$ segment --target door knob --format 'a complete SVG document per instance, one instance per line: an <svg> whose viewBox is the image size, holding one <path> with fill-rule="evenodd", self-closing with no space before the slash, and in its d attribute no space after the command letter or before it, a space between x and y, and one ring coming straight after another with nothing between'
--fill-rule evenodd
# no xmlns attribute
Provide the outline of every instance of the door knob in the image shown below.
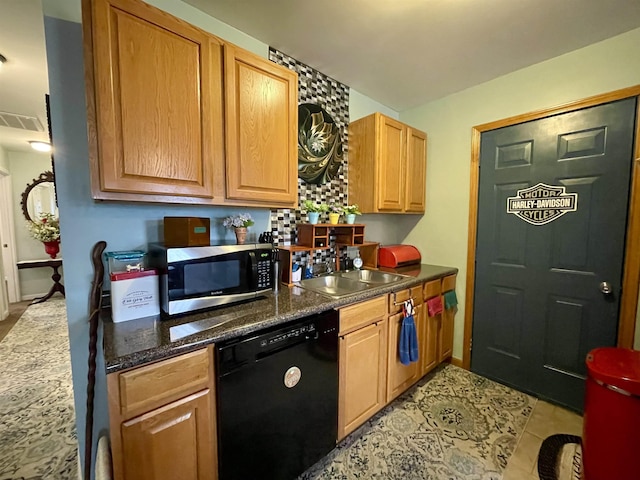
<svg viewBox="0 0 640 480"><path fill-rule="evenodd" d="M613 291L611 284L608 282L604 281L599 284L599 286L600 290L603 294L608 295L612 293Z"/></svg>

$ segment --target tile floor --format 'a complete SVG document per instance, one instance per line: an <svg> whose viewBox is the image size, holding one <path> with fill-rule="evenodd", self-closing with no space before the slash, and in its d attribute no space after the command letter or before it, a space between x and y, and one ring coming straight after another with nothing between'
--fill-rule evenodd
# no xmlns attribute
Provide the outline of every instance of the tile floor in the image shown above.
<svg viewBox="0 0 640 480"><path fill-rule="evenodd" d="M528 421L523 434L515 450L508 463L503 475L503 480L539 480L537 469L537 455L543 440L551 435L561 433L582 436L582 416L558 406L553 405L539 399Z"/></svg>

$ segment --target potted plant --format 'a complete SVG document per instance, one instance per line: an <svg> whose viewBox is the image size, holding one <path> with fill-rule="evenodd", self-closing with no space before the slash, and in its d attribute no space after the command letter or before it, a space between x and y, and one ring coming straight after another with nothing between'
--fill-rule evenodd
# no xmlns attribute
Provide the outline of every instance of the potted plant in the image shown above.
<svg viewBox="0 0 640 480"><path fill-rule="evenodd" d="M33 238L42 242L44 245L45 252L54 260L59 252L60 234L59 219L51 213L41 213L37 222L31 221L27 222L27 227Z"/></svg>
<svg viewBox="0 0 640 480"><path fill-rule="evenodd" d="M236 236L237 244L242 245L245 243L247 232L247 228L251 226L255 223L250 214L246 213L229 216L225 218L223 222L224 226L230 229L234 229L234 231Z"/></svg>
<svg viewBox="0 0 640 480"><path fill-rule="evenodd" d="M303 210L307 212L308 218L310 224L317 224L319 219L320 212L325 212L328 210L328 206L323 203L319 204L307 199L302 202Z"/></svg>
<svg viewBox="0 0 640 480"><path fill-rule="evenodd" d="M329 220L330 224L337 224L339 220L339 218L342 212L342 208L334 204L331 204L329 208Z"/></svg>
<svg viewBox="0 0 640 480"><path fill-rule="evenodd" d="M349 205L342 208L342 212L344 213L347 225L348 224L354 224L356 215L361 215L361 213L357 204L352 204L354 205Z"/></svg>

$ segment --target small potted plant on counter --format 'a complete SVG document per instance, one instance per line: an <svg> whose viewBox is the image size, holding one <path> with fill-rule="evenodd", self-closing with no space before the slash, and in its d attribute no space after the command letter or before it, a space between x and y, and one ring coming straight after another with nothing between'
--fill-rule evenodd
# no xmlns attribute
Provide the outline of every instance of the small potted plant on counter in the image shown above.
<svg viewBox="0 0 640 480"><path fill-rule="evenodd" d="M356 215L361 215L361 213L357 204L352 204L354 205L349 205L342 208L342 212L345 216L345 220L347 224L354 224L355 222Z"/></svg>
<svg viewBox="0 0 640 480"><path fill-rule="evenodd" d="M224 226L230 229L234 229L235 234L236 236L237 244L241 245L245 244L247 233L247 228L251 226L255 223L250 214L246 213L229 216L225 218L223 222Z"/></svg>
<svg viewBox="0 0 640 480"><path fill-rule="evenodd" d="M302 202L303 210L307 212L308 218L310 224L317 224L319 219L320 212L325 212L328 210L328 206L323 203L319 204L307 199Z"/></svg>
<svg viewBox="0 0 640 480"><path fill-rule="evenodd" d="M329 220L330 224L337 224L339 220L339 218L343 210L342 207L340 207L334 204L331 204L329 208Z"/></svg>

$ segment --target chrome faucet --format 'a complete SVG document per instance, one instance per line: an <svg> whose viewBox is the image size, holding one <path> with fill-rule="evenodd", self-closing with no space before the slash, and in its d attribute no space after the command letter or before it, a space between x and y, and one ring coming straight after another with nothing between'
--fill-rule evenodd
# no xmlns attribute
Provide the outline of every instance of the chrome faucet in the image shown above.
<svg viewBox="0 0 640 480"><path fill-rule="evenodd" d="M333 257L330 253L325 263L326 267L326 273L331 273L335 271L335 257Z"/></svg>

